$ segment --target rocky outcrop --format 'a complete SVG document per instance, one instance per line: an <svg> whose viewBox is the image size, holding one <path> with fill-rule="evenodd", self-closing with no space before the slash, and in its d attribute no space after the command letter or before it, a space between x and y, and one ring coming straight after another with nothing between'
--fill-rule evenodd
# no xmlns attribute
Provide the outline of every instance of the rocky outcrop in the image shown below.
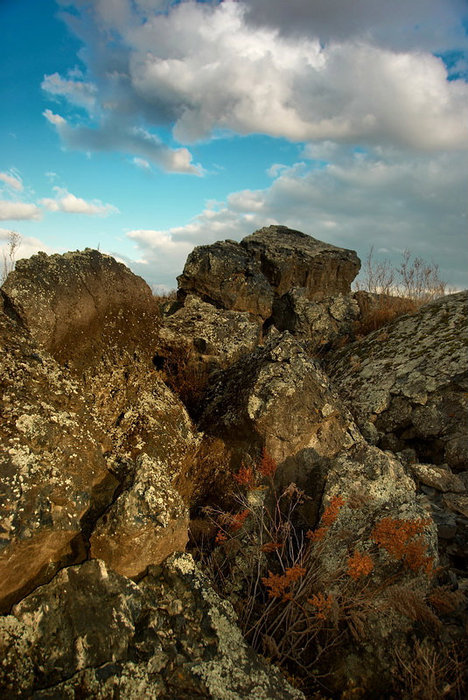
<svg viewBox="0 0 468 700"><path fill-rule="evenodd" d="M159 335L157 355L154 359L155 365L163 367L166 362L176 361L178 353L183 349L185 360L193 363L195 372L197 366L201 365L209 372L218 369L223 369L232 364L243 355L254 350L260 340L260 330L258 324L252 321L248 313L219 309L195 296L189 294L184 301L184 306L163 318Z"/></svg>
<svg viewBox="0 0 468 700"><path fill-rule="evenodd" d="M330 389L329 381L318 365L288 332L271 338L267 344L241 359L229 369L216 375L207 394L200 425L207 433L223 440L233 452L233 466L238 467L245 461L257 462L264 448L280 465L277 478L282 485L293 481L303 487L307 482L316 495L321 493L323 483L322 470L324 461L362 439L350 416Z"/></svg>
<svg viewBox="0 0 468 700"><path fill-rule="evenodd" d="M2 653L0 668L0 685L10 698L32 697L38 698L123 697L133 700L148 697L161 699L202 697L217 700L240 700L246 696L263 700L303 698L303 694L292 688L273 668L266 665L248 648L236 626L234 611L229 603L220 599L189 554L173 555L162 567L151 569L138 585L107 568L103 562L95 560L61 571L51 583L39 589L14 608L11 615L0 620L0 649Z"/></svg>
<svg viewBox="0 0 468 700"><path fill-rule="evenodd" d="M301 232L282 226L273 225L258 230L242 240L241 244L255 261L259 263L262 271L277 296L281 296L294 287L301 287L305 289L305 294L308 299L318 299L339 294L350 293L350 286L360 269L360 262L355 252L330 245Z"/></svg>
<svg viewBox="0 0 468 700"><path fill-rule="evenodd" d="M4 611L35 587L51 578L60 566L81 561L86 557L86 538L93 521L112 501L118 482L108 469L103 454L110 447L108 439L101 427L89 412L78 383L69 376L48 353L44 352L17 323L0 312L0 373L2 389L0 435L2 446L0 457L1 490L0 505L0 609Z"/></svg>
<svg viewBox="0 0 468 700"><path fill-rule="evenodd" d="M245 311L262 320L270 316L273 299L273 291L258 264L253 261L243 247L234 241L227 240L209 245L197 247L189 255L182 274L178 277L179 297L183 298L189 293L197 295L203 300L220 308L237 311Z"/></svg>
<svg viewBox="0 0 468 700"><path fill-rule="evenodd" d="M417 314L401 317L384 328L334 354L326 365L336 388L347 403L367 439L383 448L398 452L408 447L415 450L419 460L437 464L446 463L456 471L465 469L468 462L468 431L466 419L468 408L468 341L467 326L468 292L460 292L440 299L422 308Z"/></svg>
<svg viewBox="0 0 468 700"><path fill-rule="evenodd" d="M341 341L347 340L354 337L354 325L360 315L360 308L353 295L338 295L316 301L308 300L306 288L293 288L275 301L273 306L272 319L276 328L281 331L288 330L301 342L310 354L319 355L329 350Z"/></svg>
<svg viewBox="0 0 468 700"><path fill-rule="evenodd" d="M146 352L151 352L151 346L156 338L158 311L150 289L144 281L111 257L90 249L47 257L46 253L39 253L26 260L19 260L15 268L1 288L11 307L41 346L52 354L60 363L65 363L79 371L94 366L106 356L110 362L124 350L129 354L144 347Z"/></svg>
<svg viewBox="0 0 468 700"><path fill-rule="evenodd" d="M222 308L247 312L264 320L270 317L274 298L284 294L294 287L304 287L306 299L317 299L349 292L351 282L359 271L360 263L354 251L338 248L317 240L303 233L280 226L271 226L259 230L242 240L240 244L233 241L226 241L195 248L188 258L183 273L178 279L180 298L191 292L210 303Z"/></svg>

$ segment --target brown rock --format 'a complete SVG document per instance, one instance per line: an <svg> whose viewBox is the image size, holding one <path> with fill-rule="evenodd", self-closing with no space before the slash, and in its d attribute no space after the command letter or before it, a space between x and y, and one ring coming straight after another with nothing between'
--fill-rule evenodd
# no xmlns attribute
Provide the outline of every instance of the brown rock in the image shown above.
<svg viewBox="0 0 468 700"><path fill-rule="evenodd" d="M408 466L413 475L422 483L443 492L452 492L459 493L467 491L463 481L449 470L434 465L414 463Z"/></svg>
<svg viewBox="0 0 468 700"><path fill-rule="evenodd" d="M0 374L2 386L0 436L3 448L0 457L1 492L0 503L0 610L4 611L35 587L49 580L60 566L80 561L85 557L86 532L96 517L111 501L118 482L107 468L103 453L108 443L104 433L87 409L79 385L64 372L54 359L35 344L24 329L0 313Z"/></svg>

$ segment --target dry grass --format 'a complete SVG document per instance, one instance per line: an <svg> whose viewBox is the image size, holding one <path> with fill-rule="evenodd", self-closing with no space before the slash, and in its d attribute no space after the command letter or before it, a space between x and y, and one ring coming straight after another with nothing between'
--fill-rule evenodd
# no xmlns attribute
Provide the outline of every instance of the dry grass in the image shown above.
<svg viewBox="0 0 468 700"><path fill-rule="evenodd" d="M20 234L15 231L9 231L6 240L6 246L2 251L2 258L0 272L0 286L4 283L10 272L14 270L18 249L21 244L22 238Z"/></svg>

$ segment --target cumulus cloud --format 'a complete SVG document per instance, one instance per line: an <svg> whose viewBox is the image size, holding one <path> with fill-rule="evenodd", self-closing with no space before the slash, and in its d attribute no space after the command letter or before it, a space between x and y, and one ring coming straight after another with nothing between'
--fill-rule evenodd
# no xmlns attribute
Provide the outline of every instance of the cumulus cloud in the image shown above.
<svg viewBox="0 0 468 700"><path fill-rule="evenodd" d="M0 200L0 220L37 220L41 218L41 211L35 204L15 201Z"/></svg>
<svg viewBox="0 0 468 700"><path fill-rule="evenodd" d="M17 191L23 191L23 184L20 176L17 172L11 171L8 173L0 172L0 181L2 181L11 189Z"/></svg>
<svg viewBox="0 0 468 700"><path fill-rule="evenodd" d="M150 263L142 274L152 282L174 286L174 276L182 271L186 252L181 243L201 244L229 238L239 240L244 236L265 225L280 223L302 231L333 244L354 249L364 258L372 244L376 250L386 249L391 260L398 264L403 249L410 247L415 254L440 265L442 277L454 287L467 287L468 251L466 244L467 222L465 204L468 181L465 158L461 154L415 155L411 157L401 151L378 148L369 152L336 146L334 162L324 166L315 156L323 154L312 149L313 158L280 170L269 188L258 190L245 190L232 193L224 203L213 204L185 226L158 232L158 241L169 239L177 252L173 260L178 266L169 280L163 255L151 238L132 235L142 257ZM324 150L329 153L333 145L327 144Z"/></svg>
<svg viewBox="0 0 468 700"><path fill-rule="evenodd" d="M48 121L55 126L64 144L72 150L81 150L91 152L118 151L143 157L149 161L170 172L187 173L201 175L203 171L201 167L192 163L192 157L188 149L184 148L171 149L162 142L158 137L142 127L129 126L118 119L111 118L101 123L98 127L94 128L87 126L71 126L65 118L47 109L42 113Z"/></svg>
<svg viewBox="0 0 468 700"><path fill-rule="evenodd" d="M70 24L88 43L89 69L103 91L102 107L115 114L145 118L150 124L172 124L174 136L182 143L190 143L226 129L240 134L263 133L296 141L327 139L349 142L359 139L371 143L383 142L423 149L454 149L468 146L468 85L463 81L449 81L443 61L424 49L379 44L375 27L383 27L399 14L393 9L375 10L375 6L391 4L366 1L354 3L324 2L313 3L297 0L293 3L263 2L174 3L166 13L149 11L150 3L133 4L125 0L101 0L92 8L81 2L75 4L81 11L81 20L69 15ZM408 21L437 28L435 21L427 22L422 0L416 0L414 11L401 10ZM304 17L308 31L293 35L280 31L285 13L291 13L296 30ZM455 11L442 13L442 0L427 0L452 27L458 0L449 0ZM115 44L105 54L101 37L112 30ZM369 14L373 21L358 32L359 19ZM75 135L86 140L86 131ZM352 17L356 6L358 21Z"/></svg>
<svg viewBox="0 0 468 700"><path fill-rule="evenodd" d="M119 210L114 206L110 204L104 204L99 200L95 199L91 201L87 201L74 195L63 188L57 187L52 188L56 194L55 198L44 198L40 200L40 204L50 211L55 212L59 211L66 213L82 214L90 216L105 216L115 213L119 213Z"/></svg>

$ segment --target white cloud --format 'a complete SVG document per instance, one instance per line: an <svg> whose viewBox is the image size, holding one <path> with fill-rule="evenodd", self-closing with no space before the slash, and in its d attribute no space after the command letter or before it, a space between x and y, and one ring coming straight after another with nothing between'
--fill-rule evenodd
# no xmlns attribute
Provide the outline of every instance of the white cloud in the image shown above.
<svg viewBox="0 0 468 700"><path fill-rule="evenodd" d="M201 244L229 238L237 240L266 224L281 223L336 245L354 249L364 259L370 247L389 249L392 260L397 263L403 250L408 247L417 255L440 264L442 276L450 284L457 287L468 286L468 247L466 243L467 224L465 203L468 180L465 158L459 154L418 155L410 156L402 151L379 149L365 153L337 147L335 162L319 168L315 161L298 163L288 169L282 169L269 188L258 190L248 190L232 193L226 202L211 206L185 226L157 232L158 237L132 235L142 257L150 263L150 269L141 272L150 282L174 285L174 277L181 272L185 261L182 243ZM168 274L161 241L175 244L173 261L175 269Z"/></svg>
<svg viewBox="0 0 468 700"><path fill-rule="evenodd" d="M23 191L23 184L21 178L18 173L11 171L8 173L0 172L0 180L4 182L10 188L16 191Z"/></svg>
<svg viewBox="0 0 468 700"><path fill-rule="evenodd" d="M301 0L286 3L275 0L271 6L261 2L183 3L173 5L167 14L153 13L129 2L102 0L92 9L83 10L81 23L74 17L69 19L88 43L89 68L103 93L102 110L135 119L142 117L151 124L172 124L175 137L183 144L205 138L222 129L242 134L263 133L296 141L324 139L346 142L361 140L371 143L388 143L429 150L468 147L468 85L462 81L448 81L443 61L420 46L377 44L387 25L395 24L395 38L403 26L391 4L358 0L354 3L333 0L334 14L323 0L312 3ZM440 22L428 18L422 0L417 0L413 11L405 10L409 3L397 2L407 22L436 29L445 22L444 36L452 36L459 0L449 0L449 10L441 0L427 0ZM115 44L103 52L102 37L112 30ZM280 30L286 12L291 14L291 34ZM361 29L353 13L356 7L357 19L370 16ZM173 157L188 167L183 153ZM75 137L87 140L82 131ZM417 42L419 33L415 30L412 35ZM389 6L382 10L374 9L379 5ZM345 13L340 20L338 7Z"/></svg>
<svg viewBox="0 0 468 700"><path fill-rule="evenodd" d="M41 210L34 204L15 201L0 200L0 220L36 220L41 218Z"/></svg>
<svg viewBox="0 0 468 700"><path fill-rule="evenodd" d="M132 160L133 164L140 169L147 171L151 171L151 167L148 161L144 159L138 157L134 157Z"/></svg>
<svg viewBox="0 0 468 700"><path fill-rule="evenodd" d="M44 76L44 80L41 84L41 88L50 94L56 96L60 96L65 98L71 103L78 106L83 107L88 110L92 110L96 103L97 88L96 85L81 80L69 79L64 79L57 72L52 74Z"/></svg>
<svg viewBox="0 0 468 700"><path fill-rule="evenodd" d="M170 172L187 173L201 175L203 171L201 167L192 163L192 157L188 149L184 148L172 149L163 144L159 138L142 127L132 127L118 119L113 119L103 122L96 128L85 126L72 126L60 115L52 113L50 109L46 109L43 114L49 122L55 126L64 144L71 149L89 151L119 151L143 157L149 161Z"/></svg>
<svg viewBox="0 0 468 700"><path fill-rule="evenodd" d="M40 204L50 211L55 212L59 211L66 213L82 214L92 216L105 216L115 213L119 213L119 210L114 206L110 204L104 204L99 200L95 199L90 202L78 197L64 189L59 187L52 188L56 194L56 198L44 198L40 200Z"/></svg>

